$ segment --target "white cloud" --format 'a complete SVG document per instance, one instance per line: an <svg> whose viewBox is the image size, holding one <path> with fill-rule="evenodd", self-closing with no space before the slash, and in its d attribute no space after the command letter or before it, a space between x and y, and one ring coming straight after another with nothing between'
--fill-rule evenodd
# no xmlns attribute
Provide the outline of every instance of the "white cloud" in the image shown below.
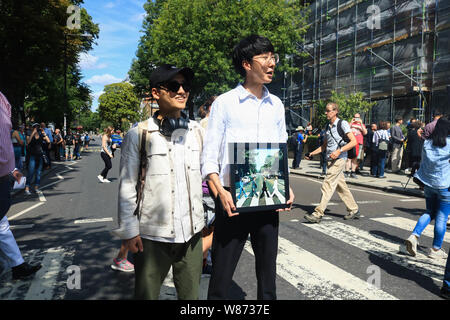
<svg viewBox="0 0 450 320"><path fill-rule="evenodd" d="M130 20L130 21L135 22L142 22L144 19L146 15L145 11L144 13L141 13L133 15L131 19Z"/></svg>
<svg viewBox="0 0 450 320"><path fill-rule="evenodd" d="M79 57L79 67L83 70L103 69L107 67L106 63L97 64L99 59L99 57L93 56L87 53L81 53Z"/></svg>
<svg viewBox="0 0 450 320"><path fill-rule="evenodd" d="M91 95L94 100L98 100L100 96L105 92L103 91L98 91L100 92L95 92Z"/></svg>
<svg viewBox="0 0 450 320"><path fill-rule="evenodd" d="M92 77L86 81L86 84L91 85L109 85L107 84L117 83L122 81L122 79L117 78L109 74L104 74L102 75L96 75Z"/></svg>
<svg viewBox="0 0 450 320"><path fill-rule="evenodd" d="M109 2L105 5L105 9L106 8L110 9L115 7L117 4L113 2Z"/></svg>

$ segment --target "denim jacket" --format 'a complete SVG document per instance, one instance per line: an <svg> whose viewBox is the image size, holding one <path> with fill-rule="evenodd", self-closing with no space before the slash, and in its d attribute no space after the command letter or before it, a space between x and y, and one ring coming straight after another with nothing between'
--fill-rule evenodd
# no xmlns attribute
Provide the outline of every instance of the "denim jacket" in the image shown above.
<svg viewBox="0 0 450 320"><path fill-rule="evenodd" d="M415 177L422 181L427 186L437 189L444 189L449 188L450 184L450 135L446 140L447 143L445 147L440 148L440 147L433 146L433 141L429 139L425 141L422 151L422 161L419 170L416 172Z"/></svg>
<svg viewBox="0 0 450 320"><path fill-rule="evenodd" d="M137 194L136 189L140 160L138 127L131 129L124 138L121 148L118 215L119 229L113 230L113 234L123 239L130 239L138 235L145 236L171 238L175 238L173 218L175 202L174 189L175 178L173 162L170 153L172 142L161 134L157 123L152 118L148 120L148 131L152 133L146 135L150 141L147 151L148 164L141 208L141 217L140 222L134 212L137 206L136 202ZM196 122L192 121L189 124L189 131L186 137L186 153L185 164L189 198L190 217L194 234L201 231L204 225L204 216L202 200L202 179L200 171L200 163L201 141L197 135L200 134L203 140L203 130Z"/></svg>

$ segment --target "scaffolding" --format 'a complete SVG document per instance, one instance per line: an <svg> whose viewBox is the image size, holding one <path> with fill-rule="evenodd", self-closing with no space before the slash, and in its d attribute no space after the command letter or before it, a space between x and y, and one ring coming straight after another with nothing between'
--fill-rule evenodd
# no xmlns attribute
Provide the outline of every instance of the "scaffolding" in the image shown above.
<svg viewBox="0 0 450 320"><path fill-rule="evenodd" d="M407 119L414 117L422 121L430 121L433 111L438 108L450 109L450 103L447 91L450 84L450 0L318 0L310 3L309 28L299 49L305 53L305 57L295 57L292 63L301 70L291 77L289 85L283 93L286 105L303 119L313 119L315 101L330 98L332 90L347 94L362 91L366 99L377 102L370 113L365 115L366 122L372 121L391 120L399 116Z"/></svg>

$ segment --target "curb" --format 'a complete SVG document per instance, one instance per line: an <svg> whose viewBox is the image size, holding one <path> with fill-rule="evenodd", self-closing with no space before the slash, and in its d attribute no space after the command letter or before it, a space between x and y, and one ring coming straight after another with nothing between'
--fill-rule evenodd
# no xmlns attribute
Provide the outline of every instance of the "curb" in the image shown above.
<svg viewBox="0 0 450 320"><path fill-rule="evenodd" d="M403 188L395 187L384 187L373 185L369 185L359 182L350 181L346 180L346 183L352 185L364 187L374 189L380 190L386 192L401 194L405 195L418 197L425 198L423 191L419 191L405 190ZM296 172L291 171L290 174L294 174L302 176L310 177L320 179L322 179L319 174L315 175L316 174L312 174Z"/></svg>

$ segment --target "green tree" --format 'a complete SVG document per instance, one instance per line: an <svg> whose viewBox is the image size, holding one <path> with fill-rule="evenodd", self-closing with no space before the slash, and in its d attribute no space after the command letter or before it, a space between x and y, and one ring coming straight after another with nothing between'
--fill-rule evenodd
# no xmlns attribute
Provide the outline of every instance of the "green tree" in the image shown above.
<svg viewBox="0 0 450 320"><path fill-rule="evenodd" d="M68 6L73 4L80 5L84 1L76 0L35 0L31 1L1 0L0 7L0 89L7 97L13 108L12 113L14 122L17 122L20 114L23 122L25 118L25 103L29 106L34 102L40 103L44 99L34 94L38 91L45 92L50 82L55 82L63 73L63 63L66 56L68 66L71 66L75 77L75 66L78 61L79 52L86 52L91 49L94 42L98 37L99 29L98 25L94 24L85 9L81 9L81 30L68 30L67 21L70 15L67 11ZM47 98L48 102L56 103L48 107L59 109L63 107L53 89ZM90 34L91 38L76 36L84 33ZM67 48L65 44L65 37L68 33L73 35L68 37ZM71 84L82 90L78 82ZM31 110L38 110L36 106ZM76 97L81 98L82 94Z"/></svg>
<svg viewBox="0 0 450 320"><path fill-rule="evenodd" d="M297 43L301 42L306 30L306 24L307 15L303 1L267 0L191 0L187 6L185 0L177 0L151 1L146 2L145 8L148 14L143 25L144 34L141 39L137 52L137 57L133 63L129 74L132 83L136 85L137 92L141 95L148 91L148 78L155 66L165 63L191 67L195 72L196 78L191 94L194 102L203 101L206 97L219 94L235 86L240 76L234 71L231 61L232 48L243 38L251 34L259 34L270 39L281 58L281 63L278 71L295 72L295 68L290 66L286 55L301 55L297 49Z"/></svg>
<svg viewBox="0 0 450 320"><path fill-rule="evenodd" d="M319 100L315 105L315 117L313 123L315 128L324 128L328 122L325 113L326 106L329 102L333 102L339 104L339 113L338 117L347 121L351 121L355 113L361 113L363 114L371 110L371 109L375 104L375 102L371 102L364 98L364 94L362 92L358 92L350 94L338 93L336 91L332 91L332 94L330 98L326 100Z"/></svg>
<svg viewBox="0 0 450 320"><path fill-rule="evenodd" d="M82 128L87 131L96 131L97 128L101 129L102 125L102 120L98 112L92 112L91 110L87 110L81 114L80 117L80 125L84 127Z"/></svg>
<svg viewBox="0 0 450 320"><path fill-rule="evenodd" d="M139 116L140 101L136 95L132 84L123 82L107 85L104 89L104 93L99 98L99 106L98 108L101 119L112 123L116 127L122 129L122 122L124 119L130 122L134 122L138 120Z"/></svg>

